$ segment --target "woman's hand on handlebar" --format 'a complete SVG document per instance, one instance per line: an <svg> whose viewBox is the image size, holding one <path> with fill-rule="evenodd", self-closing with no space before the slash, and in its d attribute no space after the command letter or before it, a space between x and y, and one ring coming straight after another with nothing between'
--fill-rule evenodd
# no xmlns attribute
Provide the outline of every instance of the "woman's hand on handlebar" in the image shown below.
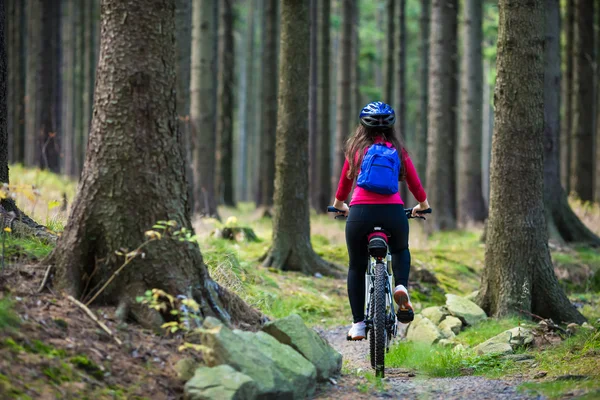
<svg viewBox="0 0 600 400"><path fill-rule="evenodd" d="M419 214L419 213L424 211L430 209L430 207L427 199L426 199L422 202L421 202L412 209L412 215L413 217L417 217Z"/></svg>
<svg viewBox="0 0 600 400"><path fill-rule="evenodd" d="M339 210L342 212L339 212L335 215L342 215L346 217L348 216L349 212L349 208L347 204L337 199L336 198L332 206Z"/></svg>

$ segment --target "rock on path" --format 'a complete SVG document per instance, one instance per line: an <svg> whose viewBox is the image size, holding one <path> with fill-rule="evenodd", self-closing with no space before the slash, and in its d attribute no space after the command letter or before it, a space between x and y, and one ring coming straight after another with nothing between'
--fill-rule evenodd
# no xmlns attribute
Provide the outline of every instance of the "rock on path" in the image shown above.
<svg viewBox="0 0 600 400"><path fill-rule="evenodd" d="M418 399L471 400L504 399L508 400L543 399L543 397L529 395L516 391L520 382L512 380L492 380L475 376L466 376L451 378L430 378L408 377L410 371L403 369L386 369L385 388L384 392L374 392L366 393L359 391L358 385L366 382L351 374L342 376L335 386L320 391L316 398L321 399L366 399L370 398L391 399ZM326 330L318 329L319 333L329 341L333 347L343 355L344 365L354 371L359 368L370 371L370 365L368 357L369 345L368 341L350 342L346 340L346 333L351 326L342 326Z"/></svg>

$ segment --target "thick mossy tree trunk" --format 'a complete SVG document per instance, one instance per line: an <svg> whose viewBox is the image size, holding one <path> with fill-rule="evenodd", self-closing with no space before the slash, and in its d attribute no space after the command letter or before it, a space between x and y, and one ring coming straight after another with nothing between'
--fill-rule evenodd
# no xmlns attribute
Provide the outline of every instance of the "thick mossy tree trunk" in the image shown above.
<svg viewBox="0 0 600 400"><path fill-rule="evenodd" d="M262 101L261 138L260 143L261 147L259 165L259 183L260 188L258 192L257 206L269 208L273 205L275 170L275 136L278 115L277 104L278 70L277 43L278 19L278 7L279 1L273 0L264 0L264 40L262 58ZM304 39L308 41L308 36Z"/></svg>
<svg viewBox="0 0 600 400"><path fill-rule="evenodd" d="M88 150L78 192L64 233L47 261L56 265L55 285L76 298L86 295L86 288L93 288L108 281L123 261L114 251L124 248L132 250L145 241L144 232L159 220L174 220L187 229L192 229L187 208L187 192L184 161L176 113L175 72L175 0L146 0L140 1L102 0L102 31L93 120ZM129 310L129 314L142 324L155 326L159 318L145 306L136 305L135 298L148 289L158 288L174 295L191 293L201 306L203 314L216 316L225 321L242 322L254 325L260 323L260 314L211 280L196 244L164 238L146 245L143 256L136 257L99 296L97 301L121 306L121 310Z"/></svg>
<svg viewBox="0 0 600 400"><path fill-rule="evenodd" d="M570 176L571 154L571 136L570 132L572 124L572 106L573 84L573 49L574 27L574 0L566 0L565 12L562 25L564 38L564 50L563 54L564 66L564 72L562 75L562 93L561 97L562 113L560 137L560 168L561 182L568 195L570 192Z"/></svg>
<svg viewBox="0 0 600 400"><path fill-rule="evenodd" d="M351 105L351 76L352 44L353 14L352 11L356 0L343 0L339 3L342 9L342 30L340 34L340 40L339 61L337 71L337 109L336 122L335 153L332 182L337 184L344 162L344 146L347 138L351 132L351 125L350 125L352 113L350 109Z"/></svg>
<svg viewBox="0 0 600 400"><path fill-rule="evenodd" d="M560 118L560 80L561 76L560 47L560 5L559 0L545 0L546 25L544 88L544 200L546 211L546 221L548 226L550 238L563 243L584 243L600 247L600 238L593 234L579 219L571 209L565 192L560 181L559 142Z"/></svg>
<svg viewBox="0 0 600 400"><path fill-rule="evenodd" d="M225 0L220 3L219 14L218 62L217 99L217 122L216 126L217 134L217 187L216 191L221 203L227 206L235 206L233 167L234 158L233 151L233 120L235 76L233 27L234 19L232 5L232 0Z"/></svg>
<svg viewBox="0 0 600 400"><path fill-rule="evenodd" d="M330 128L331 118L330 74L331 44L330 22L331 10L331 0L323 0L318 3L319 7L319 22L318 26L319 32L319 46L318 61L319 65L318 86L318 143L317 147L318 169L319 167L317 188L318 196L316 208L318 212L325 212L325 206L332 201L331 184L331 132Z"/></svg>
<svg viewBox="0 0 600 400"><path fill-rule="evenodd" d="M594 2L587 0L575 0L573 59L573 96L572 100L571 153L570 188L581 200L588 201L593 200L594 148L593 122L594 118L594 91L592 82L594 81L594 17Z"/></svg>
<svg viewBox="0 0 600 400"><path fill-rule="evenodd" d="M548 235L544 212L543 172L544 96L544 66L545 0L522 1L499 0L499 26L497 68L498 72L495 91L495 127L492 153L490 211L487 229L487 241L482 285L478 301L488 315L496 317L519 313L521 309L558 322L583 322L584 318L571 303L560 286L554 273L548 246Z"/></svg>
<svg viewBox="0 0 600 400"><path fill-rule="evenodd" d="M218 217L217 207L215 195L215 165L216 161L215 150L216 144L214 118L216 111L214 93L214 87L213 70L216 66L213 62L215 37L213 26L215 22L212 16L215 5L215 0L201 0L193 2L190 94L190 111L191 133L194 139L193 152L194 195L195 202L194 212L203 216Z"/></svg>
<svg viewBox="0 0 600 400"><path fill-rule="evenodd" d="M430 19L431 0L422 0L419 21L419 60L419 117L415 145L416 158L415 163L418 174L423 184L426 184L427 156L428 118L428 103L429 99L428 95L429 75L429 61Z"/></svg>
<svg viewBox="0 0 600 400"><path fill-rule="evenodd" d="M308 3L294 0L283 0L281 14L281 37L280 48L281 54L279 75L280 81L278 99L278 108L279 118L277 126L275 199L273 226L273 243L264 261L264 266L287 270L298 271L308 274L320 273L331 275L338 272L333 265L324 261L313 251L310 241L310 223L308 179L308 122L306 116L308 112L309 66L309 26Z"/></svg>
<svg viewBox="0 0 600 400"><path fill-rule="evenodd" d="M428 229L435 231L440 230L447 230L456 228L456 210L455 145L456 141L457 71L457 24L458 0L433 0L431 16L430 53L428 123L427 188L431 206L436 214L427 225Z"/></svg>
<svg viewBox="0 0 600 400"><path fill-rule="evenodd" d="M482 29L482 11L483 3L479 0L468 0L464 2L463 21L461 88L461 104L460 108L461 122L459 150L457 192L458 198L457 203L457 214L459 223L463 226L484 221L487 215L487 210L484 203L482 191L482 124L483 110L481 106L483 93L483 80L482 47L483 34Z"/></svg>

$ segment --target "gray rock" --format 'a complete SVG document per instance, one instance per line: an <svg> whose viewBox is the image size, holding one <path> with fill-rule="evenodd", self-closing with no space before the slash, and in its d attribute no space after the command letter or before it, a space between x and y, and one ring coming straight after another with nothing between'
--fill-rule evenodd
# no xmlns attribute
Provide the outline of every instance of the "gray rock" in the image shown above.
<svg viewBox="0 0 600 400"><path fill-rule="evenodd" d="M516 362L519 362L532 360L535 358L531 355L527 354L509 354L502 357L504 358L504 359Z"/></svg>
<svg viewBox="0 0 600 400"><path fill-rule="evenodd" d="M421 311L422 315L430 320L435 324L438 325L446 316L451 315L445 307L428 307Z"/></svg>
<svg viewBox="0 0 600 400"><path fill-rule="evenodd" d="M314 365L316 369L318 381L326 381L340 373L342 365L342 358L341 354L331 347L328 342L324 339L315 331L306 326L300 316L293 314L290 316L269 322L263 327L263 331L272 336L280 342L291 347L298 352Z"/></svg>
<svg viewBox="0 0 600 400"><path fill-rule="evenodd" d="M576 323L569 323L567 326L567 331L572 334L576 333L579 330L580 326Z"/></svg>
<svg viewBox="0 0 600 400"><path fill-rule="evenodd" d="M294 391L297 398L305 398L310 397L314 394L316 387L316 369L313 364L289 346L283 344L264 332L259 332L255 333L246 331L234 330L234 333L249 342L252 342L259 347L261 352L268 356L279 370L286 378L289 382L293 382Z"/></svg>
<svg viewBox="0 0 600 400"><path fill-rule="evenodd" d="M190 380L194 375L195 371L198 367L198 363L194 359L190 357L185 358L181 359L175 364L174 368L177 374L178 378L184 381Z"/></svg>
<svg viewBox="0 0 600 400"><path fill-rule="evenodd" d="M478 355L479 354L499 353L506 354L512 353L515 347L528 346L533 342L533 334L530 329L522 327L517 327L503 332L491 338L474 348Z"/></svg>
<svg viewBox="0 0 600 400"><path fill-rule="evenodd" d="M513 349L511 345L507 343L484 342L474 348L475 352L479 355L490 354L509 354L513 353Z"/></svg>
<svg viewBox="0 0 600 400"><path fill-rule="evenodd" d="M449 339L440 339L437 344L440 346L445 347L449 347L453 348L459 344Z"/></svg>
<svg viewBox="0 0 600 400"><path fill-rule="evenodd" d="M203 328L200 332L201 342L212 350L203 353L204 359L208 366L217 366L227 364L237 371L249 377L255 382L259 395L263 398L296 398L293 383L288 380L286 376L269 356L262 352L259 346L254 342L243 339L215 318L209 317L203 321Z"/></svg>
<svg viewBox="0 0 600 400"><path fill-rule="evenodd" d="M585 322L580 326L583 328L591 330L595 330L595 328L587 322Z"/></svg>
<svg viewBox="0 0 600 400"><path fill-rule="evenodd" d="M505 332L510 332L511 336L509 343L514 346L529 346L533 342L534 338L532 330L524 327L516 327Z"/></svg>
<svg viewBox="0 0 600 400"><path fill-rule="evenodd" d="M447 316L437 327L447 336L458 335L462 327L462 322L460 319L453 316Z"/></svg>
<svg viewBox="0 0 600 400"><path fill-rule="evenodd" d="M479 294L479 290L477 290L473 292L466 296L465 297L466 299L474 302L477 297Z"/></svg>
<svg viewBox="0 0 600 400"><path fill-rule="evenodd" d="M415 315L415 320L411 323L407 332L407 340L417 342L425 343L431 345L437 343L439 340L445 338L435 324L428 319L424 317L417 318Z"/></svg>
<svg viewBox="0 0 600 400"><path fill-rule="evenodd" d="M250 377L235 370L230 365L221 365L213 368L203 367L196 369L194 376L184 385L184 395L186 400L211 400L215 399L226 400L252 400L258 398L259 393L257 385Z"/></svg>
<svg viewBox="0 0 600 400"><path fill-rule="evenodd" d="M478 305L471 301L459 296L451 294L446 294L447 301L446 302L446 307L452 315L462 320L468 325L473 325L488 318L485 313Z"/></svg>

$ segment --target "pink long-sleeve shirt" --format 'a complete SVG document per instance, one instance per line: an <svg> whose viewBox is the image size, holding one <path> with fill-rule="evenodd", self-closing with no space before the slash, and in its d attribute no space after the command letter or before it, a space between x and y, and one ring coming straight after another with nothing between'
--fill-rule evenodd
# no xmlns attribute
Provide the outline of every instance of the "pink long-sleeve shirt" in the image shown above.
<svg viewBox="0 0 600 400"><path fill-rule="evenodd" d="M357 186L354 190L350 205L365 204L404 204L404 203L399 193L388 195L384 195L372 192ZM425 201L427 197L411 159L407 152L403 148L401 161L406 171L406 181L409 189L417 201L421 202ZM338 200L343 201L347 198L353 186L354 180L347 177L349 169L349 161L346 159L342 170L337 191L335 196ZM392 147L391 142L384 142L388 147Z"/></svg>

